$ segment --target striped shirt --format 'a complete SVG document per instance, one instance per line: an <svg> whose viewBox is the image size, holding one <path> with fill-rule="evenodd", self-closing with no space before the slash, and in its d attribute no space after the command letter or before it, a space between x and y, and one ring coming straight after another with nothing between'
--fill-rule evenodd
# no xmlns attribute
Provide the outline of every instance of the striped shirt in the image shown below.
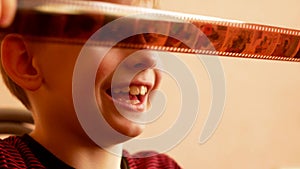
<svg viewBox="0 0 300 169"><path fill-rule="evenodd" d="M28 135L22 136L12 136L2 140L0 140L0 168L3 169L7 168L8 169L28 168L33 169L44 169L48 168L55 169L72 169L74 168L68 165L58 158ZM125 157L122 158L121 167L123 169L180 169L180 166L171 158L166 155L153 152L150 151L138 153L140 154L131 155L126 151L124 151ZM138 156L148 156L144 158L134 158Z"/></svg>

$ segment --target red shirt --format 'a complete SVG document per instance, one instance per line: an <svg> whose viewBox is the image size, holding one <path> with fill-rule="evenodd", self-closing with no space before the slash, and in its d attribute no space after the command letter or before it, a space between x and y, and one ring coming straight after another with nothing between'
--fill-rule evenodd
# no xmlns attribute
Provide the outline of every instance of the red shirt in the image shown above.
<svg viewBox="0 0 300 169"><path fill-rule="evenodd" d="M47 168L56 169L74 169L62 161L55 156L45 148L28 135L22 136L12 136L0 141L0 169L7 168L11 169L14 168L26 168L43 169ZM130 168L131 169L180 169L179 165L172 159L166 155L153 152L149 151L140 153L145 154L149 157L143 158L134 158L135 155L129 155L128 152L124 151L126 154L126 159L124 156L122 159L121 168L124 169Z"/></svg>

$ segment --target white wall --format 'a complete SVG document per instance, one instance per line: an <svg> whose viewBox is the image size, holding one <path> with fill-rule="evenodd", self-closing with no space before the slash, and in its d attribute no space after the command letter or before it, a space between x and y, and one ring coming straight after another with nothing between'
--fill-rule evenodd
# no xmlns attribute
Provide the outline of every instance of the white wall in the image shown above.
<svg viewBox="0 0 300 169"><path fill-rule="evenodd" d="M174 11L181 11L189 13L194 13L198 14L224 18L229 19L233 19L251 22L260 23L292 28L300 28L299 15L300 17L299 2L298 0L175 0L161 0L161 8Z"/></svg>
<svg viewBox="0 0 300 169"><path fill-rule="evenodd" d="M211 104L211 88L207 73L197 59L192 56L185 55L183 60L188 63L195 74L200 93L200 106L197 120L191 131L180 144L176 145L175 148L168 153L186 168L191 169L196 168L223 169L251 169L255 168L264 169L274 169L282 167L300 167L300 137L299 133L300 125L299 92L300 78L298 74L300 67L299 63L294 63L256 60L224 58L220 58L223 66L226 80L226 97L224 113L220 123L215 133L208 141L203 144L199 144L199 137L209 112L209 107ZM175 121L177 118L163 118L157 123L161 125L153 127L151 133L161 133L166 129L173 126L168 120ZM171 112L178 116L176 113L186 113L178 111L178 107L170 108L177 103L169 99L173 103L169 103L169 109L167 113ZM185 123L191 123L189 120ZM175 88L172 93L177 90Z"/></svg>
<svg viewBox="0 0 300 169"><path fill-rule="evenodd" d="M196 64L197 60L188 63L196 75L202 99L196 124L189 135L169 153L182 164L183 168L200 168L217 169L221 168L230 169L251 169L255 168L264 169L289 168L297 167L300 168L300 137L299 132L300 126L299 91L300 79L300 63L268 61L230 58L220 58L223 66L226 79L226 98L224 114L220 124L213 136L206 143L202 145L198 143L200 133L208 114L211 98L209 79L200 64ZM234 19L249 22L266 24L298 29L300 29L300 9L299 11L300 1L296 0L208 0L188 0L182 1L162 0L162 8L177 11L181 11L230 19ZM193 59L185 55L185 60Z"/></svg>
<svg viewBox="0 0 300 169"><path fill-rule="evenodd" d="M0 88L0 105L1 109L3 107L10 107L23 108L23 105L20 104L18 100L11 96L11 95L3 83L2 79L1 77Z"/></svg>

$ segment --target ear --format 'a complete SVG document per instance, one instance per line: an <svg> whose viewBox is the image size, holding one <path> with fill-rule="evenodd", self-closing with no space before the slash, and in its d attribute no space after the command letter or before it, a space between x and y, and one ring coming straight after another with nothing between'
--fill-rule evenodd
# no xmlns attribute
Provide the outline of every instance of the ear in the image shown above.
<svg viewBox="0 0 300 169"><path fill-rule="evenodd" d="M3 67L9 77L17 84L22 88L25 89L30 90L32 91L37 89L41 86L42 82L42 77L40 76L40 72L37 66L36 61L32 55L31 57L29 50L26 45L25 41L21 35L14 34L10 34L5 37L2 42L1 51L1 59Z"/></svg>

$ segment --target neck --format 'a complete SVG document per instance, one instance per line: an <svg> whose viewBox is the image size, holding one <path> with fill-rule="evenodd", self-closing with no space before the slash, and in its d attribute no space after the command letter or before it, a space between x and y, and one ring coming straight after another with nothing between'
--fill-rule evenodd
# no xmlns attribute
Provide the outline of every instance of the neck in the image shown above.
<svg viewBox="0 0 300 169"><path fill-rule="evenodd" d="M118 149L118 154L113 154L107 151L107 149L103 149L98 146L92 141L83 133L82 136L74 135L70 132L66 135L69 132L64 132L60 130L55 130L51 129L51 131L57 131L52 133L40 130L37 125L35 129L30 135L32 137L47 149L58 158L63 161L67 164L77 169L94 168L103 168L120 169L121 158L122 154L122 145L118 145L110 147L112 149ZM59 140L57 142L52 140ZM42 134L46 132L48 134Z"/></svg>

